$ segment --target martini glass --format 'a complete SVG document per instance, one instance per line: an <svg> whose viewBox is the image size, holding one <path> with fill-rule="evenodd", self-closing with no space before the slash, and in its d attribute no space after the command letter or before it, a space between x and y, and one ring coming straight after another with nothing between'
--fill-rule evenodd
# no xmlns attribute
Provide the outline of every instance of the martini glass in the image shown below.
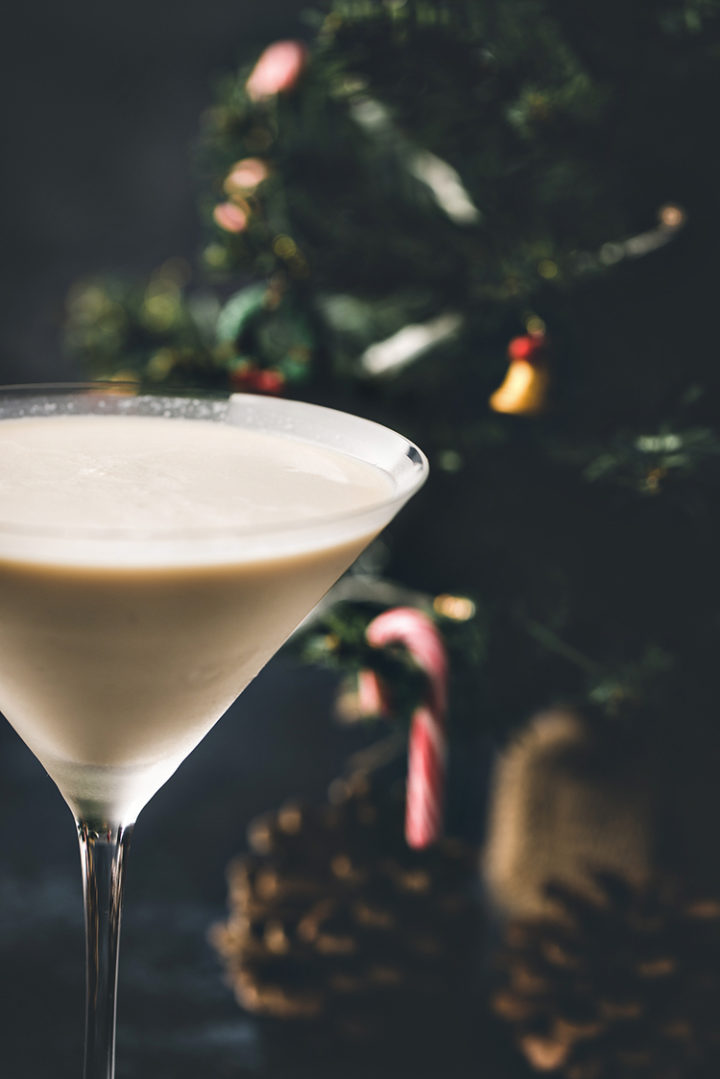
<svg viewBox="0 0 720 1079"><path fill-rule="evenodd" d="M125 859L137 814L341 574L423 483L428 467L420 451L400 435L374 423L315 405L243 395L222 399L141 395L117 385L89 384L78 386L29 386L0 389L0 708L57 784L77 823L83 874L87 955L85 1079L113 1079L118 945Z"/></svg>

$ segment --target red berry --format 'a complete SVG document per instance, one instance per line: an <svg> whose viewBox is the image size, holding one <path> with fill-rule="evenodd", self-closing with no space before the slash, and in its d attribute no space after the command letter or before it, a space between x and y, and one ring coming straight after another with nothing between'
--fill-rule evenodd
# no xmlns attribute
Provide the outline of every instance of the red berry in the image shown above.
<svg viewBox="0 0 720 1079"><path fill-rule="evenodd" d="M231 374L231 381L234 388L241 391L269 394L280 394L284 388L285 380L284 376L281 372L270 369L262 369L252 366L242 366Z"/></svg>
<svg viewBox="0 0 720 1079"><path fill-rule="evenodd" d="M257 371L256 384L257 391L261 393L273 394L277 394L281 393L285 383L285 379L281 372L275 370L265 369Z"/></svg>

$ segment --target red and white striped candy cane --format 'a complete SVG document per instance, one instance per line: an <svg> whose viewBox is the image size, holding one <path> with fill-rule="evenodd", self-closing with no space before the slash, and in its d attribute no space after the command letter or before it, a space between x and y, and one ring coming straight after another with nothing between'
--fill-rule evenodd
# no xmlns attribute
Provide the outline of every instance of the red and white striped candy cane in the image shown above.
<svg viewBox="0 0 720 1079"><path fill-rule="evenodd" d="M366 631L367 640L373 647L384 647L391 644L403 644L428 677L428 694L426 702L416 708L412 717L409 739L405 834L408 844L415 848L427 847L439 838L442 832L446 757L445 721L447 706L448 659L442 639L432 619L419 610L412 608L395 608L382 613L369 624Z"/></svg>

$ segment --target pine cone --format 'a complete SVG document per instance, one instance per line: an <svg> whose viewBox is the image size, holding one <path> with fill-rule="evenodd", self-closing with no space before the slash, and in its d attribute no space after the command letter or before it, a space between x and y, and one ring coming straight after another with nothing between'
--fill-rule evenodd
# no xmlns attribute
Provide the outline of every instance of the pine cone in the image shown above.
<svg viewBox="0 0 720 1079"><path fill-rule="evenodd" d="M494 1012L513 1025L516 1041L535 1069L577 1079L629 1079L648 1075L658 1079L707 1079L718 1074L720 1059L720 899L690 900L676 884L653 881L636 887L614 874L594 873L592 896L556 882L547 886L547 895L556 904L557 916L508 923L501 955L502 975L492 1001Z"/></svg>
<svg viewBox="0 0 720 1079"><path fill-rule="evenodd" d="M318 1019L343 1040L364 1040L398 1029L404 1017L417 1028L425 1006L434 1016L459 995L468 1000L475 967L478 916L471 892L477 854L459 841L447 840L426 851L411 851L403 840L403 800L378 791L364 775L333 784L330 803L315 808L289 805L254 822L249 832L254 853L230 865L230 917L213 932L214 943L223 958L240 1005L255 1013L277 1018Z"/></svg>

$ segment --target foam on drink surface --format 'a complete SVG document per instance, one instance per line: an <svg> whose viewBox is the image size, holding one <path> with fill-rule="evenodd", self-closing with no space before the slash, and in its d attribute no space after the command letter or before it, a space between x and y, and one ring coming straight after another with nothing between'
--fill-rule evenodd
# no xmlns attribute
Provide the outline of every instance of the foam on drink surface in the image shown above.
<svg viewBox="0 0 720 1079"><path fill-rule="evenodd" d="M209 421L138 416L58 416L0 421L0 558L4 554L2 534L27 532L26 549L31 557L40 557L42 542L33 533L75 534L79 541L105 534L106 540L147 537L148 552L154 538L173 536L177 545L185 535L188 556L199 556L198 539L202 533L225 533L238 551L237 536L268 533L280 528L299 534L315 521L347 515L387 500L393 492L392 480L377 468L342 453L285 436ZM78 561L93 562L107 558L107 546L83 543ZM136 564L136 547L126 555ZM116 546L112 558L121 557Z"/></svg>

